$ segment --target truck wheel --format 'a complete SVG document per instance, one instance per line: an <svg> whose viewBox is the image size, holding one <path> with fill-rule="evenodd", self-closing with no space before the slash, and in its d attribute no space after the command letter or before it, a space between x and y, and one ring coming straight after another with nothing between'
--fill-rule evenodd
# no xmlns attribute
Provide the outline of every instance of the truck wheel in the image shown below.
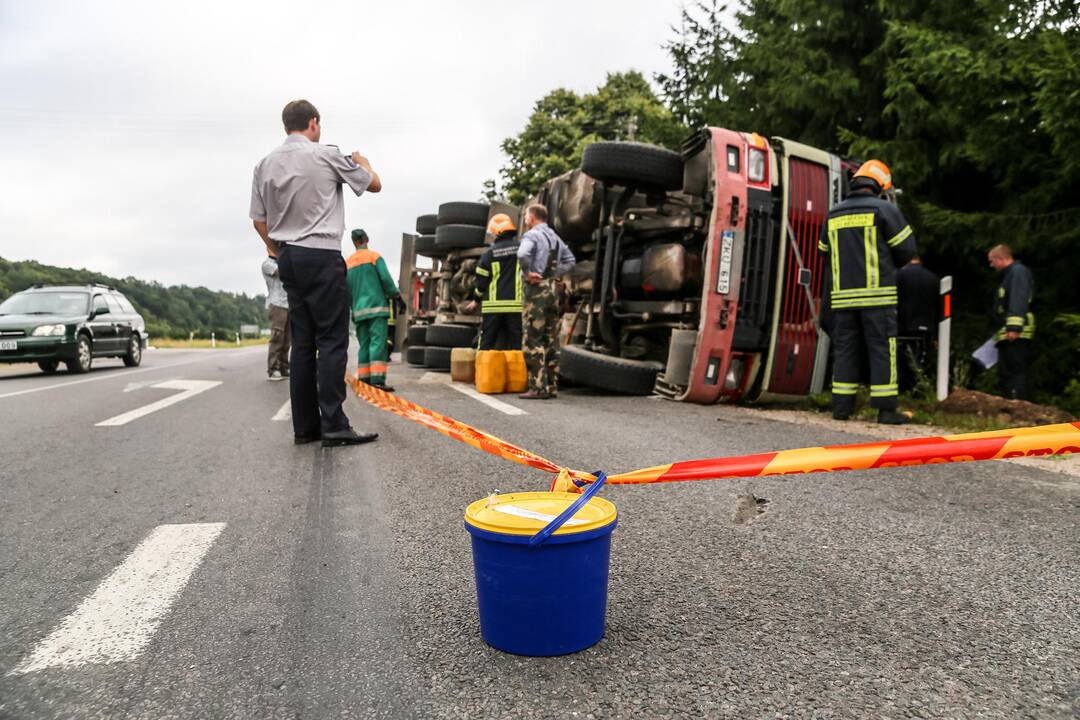
<svg viewBox="0 0 1080 720"><path fill-rule="evenodd" d="M414 346L410 345L406 350L406 361L409 365L418 366L423 366L425 362L425 347L421 345Z"/></svg>
<svg viewBox="0 0 1080 720"><path fill-rule="evenodd" d="M417 324L409 327L407 331L407 343L409 348L417 346L424 346L426 342L427 325Z"/></svg>
<svg viewBox="0 0 1080 720"><path fill-rule="evenodd" d="M439 226L455 224L486 227L490 208L489 204L470 202L450 202L439 205L437 220Z"/></svg>
<svg viewBox="0 0 1080 720"><path fill-rule="evenodd" d="M451 368L451 348L443 347L428 346L424 350L424 362L425 366L431 369L441 371L449 371Z"/></svg>
<svg viewBox="0 0 1080 720"><path fill-rule="evenodd" d="M658 373L663 370L662 364L654 361L640 361L611 356L589 350L580 345L567 345L561 348L559 366L561 375L577 383L595 388L623 394L638 395L648 395L652 393Z"/></svg>
<svg viewBox="0 0 1080 720"><path fill-rule="evenodd" d="M91 369L93 359L92 352L92 345L90 339L85 335L79 335L76 348L76 355L74 359L65 362L68 371L73 374L86 373Z"/></svg>
<svg viewBox="0 0 1080 720"><path fill-rule="evenodd" d="M57 360L42 360L37 363L42 372L48 375L54 374L57 371L59 363Z"/></svg>
<svg viewBox="0 0 1080 720"><path fill-rule="evenodd" d="M450 324L434 324L427 327L425 343L429 346L435 346L444 348L467 347L473 347L476 342L477 330L474 326Z"/></svg>
<svg viewBox="0 0 1080 720"><path fill-rule="evenodd" d="M441 250L462 249L485 246L485 227L461 224L439 225L436 232L435 239L436 248Z"/></svg>
<svg viewBox="0 0 1080 720"><path fill-rule="evenodd" d="M129 340L127 352L122 357L124 365L128 367L135 367L141 364L142 354L142 350L140 338L137 334L132 334Z"/></svg>
<svg viewBox="0 0 1080 720"><path fill-rule="evenodd" d="M683 181L683 161L679 154L661 147L641 143L609 141L593 143L585 148L580 168L588 175L605 183L620 185L637 186L672 191L681 189Z"/></svg>
<svg viewBox="0 0 1080 720"><path fill-rule="evenodd" d="M417 217L416 224L416 232L422 235L433 235L437 226L437 214L426 214Z"/></svg>
<svg viewBox="0 0 1080 720"><path fill-rule="evenodd" d="M441 257L446 254L445 250L442 250L436 245L436 235L421 235L416 238L414 247L417 254L427 257Z"/></svg>

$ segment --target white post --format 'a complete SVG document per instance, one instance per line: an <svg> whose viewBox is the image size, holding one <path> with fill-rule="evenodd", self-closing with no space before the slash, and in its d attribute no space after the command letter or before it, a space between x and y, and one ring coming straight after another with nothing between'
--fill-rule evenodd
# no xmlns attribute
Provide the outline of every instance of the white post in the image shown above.
<svg viewBox="0 0 1080 720"><path fill-rule="evenodd" d="M213 331L211 334L211 346L212 348L216 348L216 339L215 334Z"/></svg>
<svg viewBox="0 0 1080 720"><path fill-rule="evenodd" d="M948 397L950 386L950 362L951 316L951 304L952 276L946 276L940 279L941 310L938 331L937 385L936 390L937 401L942 401Z"/></svg>
<svg viewBox="0 0 1080 720"><path fill-rule="evenodd" d="M235 341L237 346L241 345L240 344L240 335L238 331L235 335Z"/></svg>

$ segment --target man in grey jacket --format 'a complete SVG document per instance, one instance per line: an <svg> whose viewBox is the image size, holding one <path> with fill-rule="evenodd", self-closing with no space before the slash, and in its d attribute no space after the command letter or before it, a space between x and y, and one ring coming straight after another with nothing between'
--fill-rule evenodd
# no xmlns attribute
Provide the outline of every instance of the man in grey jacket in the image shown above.
<svg viewBox="0 0 1080 720"><path fill-rule="evenodd" d="M547 211L543 205L532 205L527 209L525 224L527 231L522 238L517 255L521 272L525 283L523 288L522 322L524 333L523 348L528 374L528 391L518 397L525 399L551 399L557 396L556 379L558 368L559 279L575 265L576 261L571 251L547 223Z"/></svg>

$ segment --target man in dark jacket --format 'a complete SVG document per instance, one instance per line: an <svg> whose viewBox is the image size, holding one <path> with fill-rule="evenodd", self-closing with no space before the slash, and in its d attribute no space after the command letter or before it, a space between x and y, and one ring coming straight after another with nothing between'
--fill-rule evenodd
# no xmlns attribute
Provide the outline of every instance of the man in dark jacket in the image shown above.
<svg viewBox="0 0 1080 720"><path fill-rule="evenodd" d="M898 412L897 333L897 268L904 266L915 254L915 243L911 228L897 207L879 196L892 186L890 170L881 161L872 160L863 164L853 177L850 196L830 210L822 229L818 248L828 259L830 305L835 315L833 328L834 362L832 397L834 419L847 420L854 411L863 348L869 361L871 406L879 410L878 423L904 424L908 418Z"/></svg>
<svg viewBox="0 0 1080 720"><path fill-rule="evenodd" d="M495 237L495 241L480 258L476 271L475 299L467 308L470 313L475 309L477 301L481 303L482 325L480 340L480 350L522 350L522 310L523 282L518 267L517 253L519 248L516 225L508 215L500 213L492 217L488 224L487 232Z"/></svg>
<svg viewBox="0 0 1080 720"><path fill-rule="evenodd" d="M999 356L999 379L1001 396L1011 399L1027 399L1026 373L1031 354L1031 346L1035 329L1034 315L1030 310L1034 286L1033 276L1030 270L1014 258L1009 246L1001 243L990 250L988 255L989 265L1001 274L1001 281L995 297L992 313L997 327L995 338Z"/></svg>
<svg viewBox="0 0 1080 720"><path fill-rule="evenodd" d="M940 289L940 278L922 264L917 256L897 272L898 312L899 389L903 392L911 391L917 383L919 369L929 373L939 315Z"/></svg>

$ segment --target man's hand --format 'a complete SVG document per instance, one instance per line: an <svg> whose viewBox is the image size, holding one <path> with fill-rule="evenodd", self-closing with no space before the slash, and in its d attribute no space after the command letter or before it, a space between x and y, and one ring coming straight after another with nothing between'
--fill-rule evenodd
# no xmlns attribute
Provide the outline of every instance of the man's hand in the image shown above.
<svg viewBox="0 0 1080 720"><path fill-rule="evenodd" d="M540 283L543 278L541 274L536 272L528 272L526 275L526 281L530 284L536 285Z"/></svg>
<svg viewBox="0 0 1080 720"><path fill-rule="evenodd" d="M380 176L373 170L368 159L358 151L354 151L351 155L351 159L360 167L366 170L371 176L372 180L368 187L368 192L378 193L382 189Z"/></svg>
<svg viewBox="0 0 1080 720"><path fill-rule="evenodd" d="M268 234L268 227L267 222L255 220L253 223L254 229L263 241L267 249L268 254L273 257L277 258L277 244L271 240Z"/></svg>
<svg viewBox="0 0 1080 720"><path fill-rule="evenodd" d="M465 314L471 314L475 312L478 306L477 301L473 300L464 306Z"/></svg>
<svg viewBox="0 0 1080 720"><path fill-rule="evenodd" d="M1009 341L1014 341L1020 339L1020 332L1014 331L1006 331L1006 339Z"/></svg>

